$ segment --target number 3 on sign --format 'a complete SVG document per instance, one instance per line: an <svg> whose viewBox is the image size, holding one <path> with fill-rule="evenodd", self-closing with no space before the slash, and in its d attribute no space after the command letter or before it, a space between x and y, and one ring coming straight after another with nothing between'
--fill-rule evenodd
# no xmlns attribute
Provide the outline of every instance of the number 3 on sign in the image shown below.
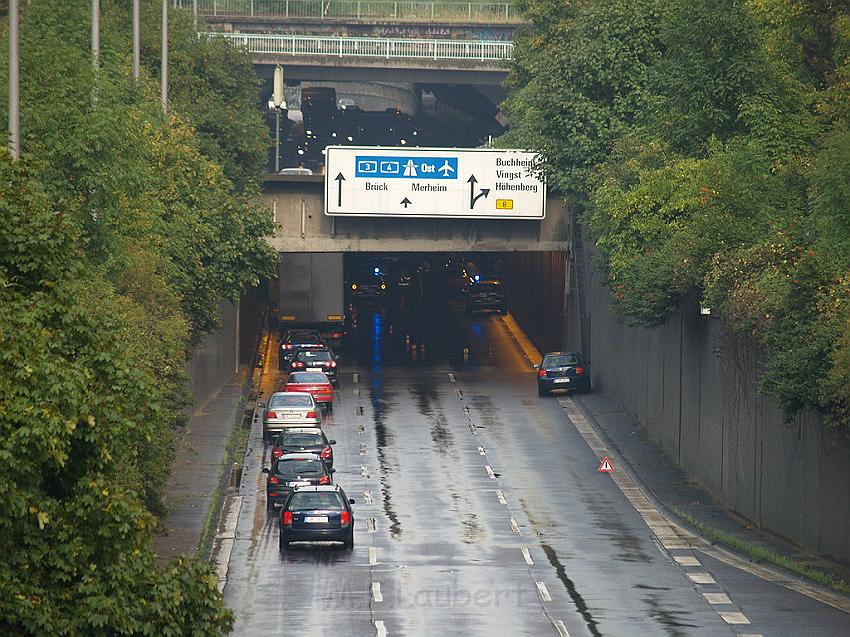
<svg viewBox="0 0 850 637"><path fill-rule="evenodd" d="M496 209L503 210L513 210L513 199L496 199Z"/></svg>

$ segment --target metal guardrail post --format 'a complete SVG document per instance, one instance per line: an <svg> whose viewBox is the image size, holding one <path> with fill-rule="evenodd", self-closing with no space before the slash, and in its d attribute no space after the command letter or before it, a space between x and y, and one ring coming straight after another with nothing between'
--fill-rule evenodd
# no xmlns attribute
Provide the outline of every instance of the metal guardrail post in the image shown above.
<svg viewBox="0 0 850 637"><path fill-rule="evenodd" d="M472 8L472 4L470 1L468 4L468 20L472 21L471 20Z"/></svg>
<svg viewBox="0 0 850 637"><path fill-rule="evenodd" d="M254 2L254 0L251 0L250 3L250 13L251 17L254 17L255 13Z"/></svg>

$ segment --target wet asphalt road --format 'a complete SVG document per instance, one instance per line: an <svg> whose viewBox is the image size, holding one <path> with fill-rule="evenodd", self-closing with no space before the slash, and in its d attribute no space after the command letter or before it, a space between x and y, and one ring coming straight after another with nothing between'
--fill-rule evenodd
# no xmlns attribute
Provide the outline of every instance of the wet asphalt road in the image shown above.
<svg viewBox="0 0 850 637"><path fill-rule="evenodd" d="M267 465L269 450L256 426L252 436L236 543L231 558L224 600L237 613L236 635L421 636L513 635L630 636L657 635L850 635L849 615L700 555L700 561L718 583L709 589L695 585L655 540L646 524L609 476L597 472L598 459L569 421L557 399L537 399L533 369L503 320L497 316L465 317L460 304L439 299L424 307L403 304L357 308L357 324L341 354L341 387L324 428L335 440L335 479L355 501L355 550L332 546L307 546L279 553L276 517L266 513L262 466ZM752 623L728 625L701 593L725 592ZM276 388L276 371L265 375L264 397ZM276 354L267 363L277 370Z"/></svg>

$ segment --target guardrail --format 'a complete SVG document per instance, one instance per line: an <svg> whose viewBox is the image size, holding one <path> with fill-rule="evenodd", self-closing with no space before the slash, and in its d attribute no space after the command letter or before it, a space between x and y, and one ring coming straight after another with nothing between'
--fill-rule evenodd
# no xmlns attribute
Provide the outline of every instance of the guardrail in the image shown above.
<svg viewBox="0 0 850 637"><path fill-rule="evenodd" d="M200 35L224 38L254 54L276 54L294 56L360 57L379 58L412 58L441 60L510 61L513 57L513 46L512 42L494 41L463 40L401 39L321 36L249 34L209 32Z"/></svg>
<svg viewBox="0 0 850 637"><path fill-rule="evenodd" d="M292 17L326 19L382 19L436 21L462 21L482 23L521 22L523 18L511 2L471 2L445 1L345 0L176 0L176 6L192 11L196 2L199 14L220 17L274 17L287 18Z"/></svg>

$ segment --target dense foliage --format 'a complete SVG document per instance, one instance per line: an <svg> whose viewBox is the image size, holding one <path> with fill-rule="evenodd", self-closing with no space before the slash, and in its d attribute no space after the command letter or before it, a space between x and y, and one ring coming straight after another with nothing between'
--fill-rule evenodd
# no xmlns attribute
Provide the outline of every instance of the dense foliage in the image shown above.
<svg viewBox="0 0 850 637"><path fill-rule="evenodd" d="M513 127L504 142L541 150L548 178L581 208L601 256L601 266L619 309L634 325L659 326L689 298L700 298L734 330L751 334L766 351L762 388L779 400L789 416L805 406L820 409L829 428L850 432L850 115L850 2L846 0L521 0L531 24L518 39L507 108Z"/></svg>
<svg viewBox="0 0 850 637"><path fill-rule="evenodd" d="M185 359L194 343L216 325L220 298L236 298L244 288L271 271L273 256L263 239L272 230L269 214L252 204L265 136L255 105L256 80L244 54L195 38L189 20L175 12L170 33L179 60L171 74L177 88L168 118L160 112L156 60L145 58L142 80L137 87L130 78L129 2L102 0L102 55L96 71L89 52L89 0L34 0L21 10L22 160L14 162L0 150L0 506L0 547L0 630L3 634L210 635L225 632L233 621L224 607L209 565L182 560L157 568L149 543L173 456L175 426L185 399ZM146 2L143 35L157 32L153 2ZM205 82L191 77L211 64L216 70ZM6 85L6 48L0 54L0 83ZM187 92L195 89L200 102L189 109Z"/></svg>

